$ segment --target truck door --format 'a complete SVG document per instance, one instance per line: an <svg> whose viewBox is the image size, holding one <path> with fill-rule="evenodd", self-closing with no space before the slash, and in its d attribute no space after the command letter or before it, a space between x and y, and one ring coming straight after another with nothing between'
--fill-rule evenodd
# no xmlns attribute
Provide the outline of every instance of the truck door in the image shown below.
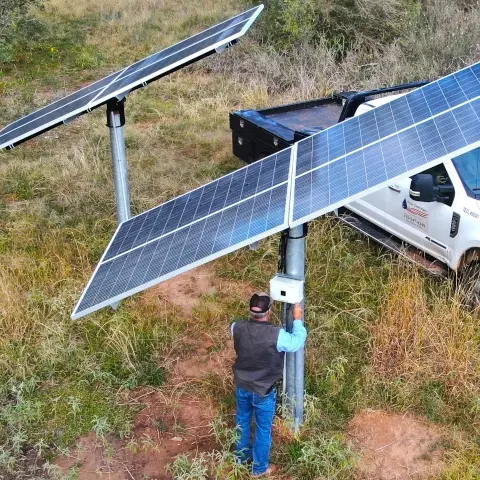
<svg viewBox="0 0 480 480"><path fill-rule="evenodd" d="M410 196L410 189L411 177L405 177L389 185L388 190L389 197L386 204L391 216L395 218L400 237L429 254L447 263L450 246L450 228L452 219L455 196L454 192L448 195L448 199L443 202L423 202L412 200ZM436 185L452 185L444 163L421 172L433 175Z"/></svg>

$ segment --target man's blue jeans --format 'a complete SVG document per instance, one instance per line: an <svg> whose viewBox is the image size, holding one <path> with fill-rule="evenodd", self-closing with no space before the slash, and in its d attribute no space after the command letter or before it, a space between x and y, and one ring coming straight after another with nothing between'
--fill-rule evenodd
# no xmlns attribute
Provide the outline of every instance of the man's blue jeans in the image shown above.
<svg viewBox="0 0 480 480"><path fill-rule="evenodd" d="M277 392L275 387L269 394L263 396L246 390L237 386L236 389L237 413L237 430L239 434L239 440L236 447L236 453L238 461L245 463L251 458L253 452L253 464L252 471L254 475L264 473L267 469L269 465L271 442L272 444L272 427L276 405L276 398ZM252 451L250 447L250 437L252 414L255 413L255 437Z"/></svg>

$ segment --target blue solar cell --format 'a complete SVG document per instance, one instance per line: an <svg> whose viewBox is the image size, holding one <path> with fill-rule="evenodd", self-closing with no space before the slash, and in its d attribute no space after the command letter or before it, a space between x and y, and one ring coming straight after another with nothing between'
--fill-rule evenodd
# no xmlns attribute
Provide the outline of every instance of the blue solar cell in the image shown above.
<svg viewBox="0 0 480 480"><path fill-rule="evenodd" d="M293 218L299 218L309 214L311 212L312 186L312 172L310 172L297 178L295 182L295 189L294 196L295 200L293 206L294 210L293 214Z"/></svg>
<svg viewBox="0 0 480 480"><path fill-rule="evenodd" d="M358 151L347 156L346 161L347 177L348 187L350 195L354 195L360 193L368 188L368 184L366 174L365 166L364 155L363 151Z"/></svg>
<svg viewBox="0 0 480 480"><path fill-rule="evenodd" d="M206 219L205 226L202 235L198 240L199 248L196 253L195 258L195 262L197 262L204 258L206 258L212 254L215 241L219 230L220 222L222 217L219 213Z"/></svg>
<svg viewBox="0 0 480 480"><path fill-rule="evenodd" d="M385 163L384 157L381 145L381 143L377 143L368 147L368 150L364 151L365 168L366 172L367 180L369 187L377 184L387 179Z"/></svg>
<svg viewBox="0 0 480 480"><path fill-rule="evenodd" d="M197 253L199 246L199 241L204 231L206 223L206 220L202 220L194 224L189 227L187 239L182 250L179 255L179 261L176 268L180 268L186 265L191 264L195 262L195 257ZM128 288L134 288L139 285L138 280L135 284L131 284Z"/></svg>
<svg viewBox="0 0 480 480"><path fill-rule="evenodd" d="M393 178L404 173L407 170L399 139L397 135L396 135L381 141L382 150L385 156L385 167L388 178Z"/></svg>
<svg viewBox="0 0 480 480"><path fill-rule="evenodd" d="M390 135L396 132L396 128L393 113L389 103L381 107L380 109L375 109L376 119L381 138Z"/></svg>
<svg viewBox="0 0 480 480"><path fill-rule="evenodd" d="M329 183L328 168L322 167L316 170L311 173L310 202L311 202L310 209L310 213L319 209L324 208L331 204L330 199L330 192Z"/></svg>
<svg viewBox="0 0 480 480"><path fill-rule="evenodd" d="M284 184L270 191L270 195L265 194L264 198L266 203L268 197L268 205L266 226L266 230L276 229L283 224L285 229L288 225L288 220L286 217L286 212L287 208L285 200L287 196L288 186ZM262 201L261 197L258 201Z"/></svg>
<svg viewBox="0 0 480 480"><path fill-rule="evenodd" d="M173 232L173 239L170 247L163 259L160 274L163 276L177 269L177 265L180 259L180 254L183 250L186 243L189 231L189 226ZM121 294L126 290L120 289L112 293L115 295Z"/></svg>
<svg viewBox="0 0 480 480"><path fill-rule="evenodd" d="M296 173L299 174L312 169L312 159L313 143L313 139L318 137L309 137L297 143L297 149Z"/></svg>
<svg viewBox="0 0 480 480"><path fill-rule="evenodd" d="M287 181L289 172L291 149L289 148L208 184L131 219L122 224L105 256L105 261L157 237L184 226L205 216L256 194L273 186Z"/></svg>
<svg viewBox="0 0 480 480"><path fill-rule="evenodd" d="M195 218L200 218L204 216L209 214L211 210L213 200L217 191L219 187L219 182L214 182L209 184L202 188L202 193L195 214Z"/></svg>
<svg viewBox="0 0 480 480"><path fill-rule="evenodd" d="M362 146L365 146L369 144L378 140L379 136L375 114L375 110L372 110L359 116L360 130L361 132Z"/></svg>
<svg viewBox="0 0 480 480"><path fill-rule="evenodd" d="M328 140L328 135L326 130L312 137L313 143L313 147L311 165L312 163L312 169L328 162L329 158L328 151L329 153ZM330 128L339 128L336 124L335 126Z"/></svg>
<svg viewBox="0 0 480 480"><path fill-rule="evenodd" d="M461 106L453 111L452 112L456 119L468 144L476 142L480 131L480 124L479 120L480 114L480 100L475 100L469 104Z"/></svg>
<svg viewBox="0 0 480 480"><path fill-rule="evenodd" d="M150 265L157 246L156 242L152 242L145 245L145 247L141 249L141 251L138 257L138 261L135 265L128 282L126 289L130 289L142 281L146 274ZM201 222L199 223L195 225L199 225Z"/></svg>
<svg viewBox="0 0 480 480"><path fill-rule="evenodd" d="M419 163L426 163L425 157L421 143L417 132L415 128L411 128L398 134L398 136L402 151L407 168L411 169L416 167Z"/></svg>
<svg viewBox="0 0 480 480"><path fill-rule="evenodd" d="M434 121L433 119L432 119L417 125L417 132L421 141L423 151L425 155L427 161L429 161L442 156L446 154L446 151Z"/></svg>
<svg viewBox="0 0 480 480"><path fill-rule="evenodd" d="M447 101L438 83L439 82L433 82L424 86L424 94L427 99L428 97L428 106L433 116L434 115L443 112L449 108Z"/></svg>
<svg viewBox="0 0 480 480"><path fill-rule="evenodd" d="M410 108L405 96L403 96L390 103L390 106L393 112L396 129L397 132L406 128L410 127L414 122Z"/></svg>
<svg viewBox="0 0 480 480"><path fill-rule="evenodd" d="M345 155L345 138L343 126L343 123L340 123L337 128L331 128L326 130L328 146L328 155L329 161Z"/></svg>
<svg viewBox="0 0 480 480"><path fill-rule="evenodd" d="M243 186L241 198L248 198L256 193L260 178L260 174L262 167L262 163L254 162L248 169L248 175L247 175ZM261 190L265 189L263 182L261 185Z"/></svg>
<svg viewBox="0 0 480 480"><path fill-rule="evenodd" d="M455 74L454 75L460 85L463 92L468 99L472 99L478 97L478 93L480 85L479 80L472 69L473 68L467 68L460 71Z"/></svg>
<svg viewBox="0 0 480 480"><path fill-rule="evenodd" d="M480 62L477 62L469 67L469 70L471 70L479 81L480 81ZM474 98L473 96L472 98Z"/></svg>
<svg viewBox="0 0 480 480"><path fill-rule="evenodd" d="M405 96L411 113L413 118L414 122L420 122L426 119L431 117L431 112L426 99L423 93L423 89L419 88Z"/></svg>
<svg viewBox="0 0 480 480"><path fill-rule="evenodd" d="M284 172L289 170L290 156L289 151L263 160L214 182L218 188L212 189L212 183L186 194L156 208L125 222L125 234L120 227L115 236L123 239L117 242L115 238L110 247L115 249L114 256L108 250L76 309L76 314L99 307L101 303L113 298L128 296L133 290L138 291L145 285L158 281L189 265L201 264L212 257L248 243L250 239L268 235L287 227L287 194L288 182ZM215 212L210 211L208 217L198 218L190 213L185 216L187 209L191 210L202 203L204 212L207 207L206 190L214 198L220 185L223 191L222 198L238 201ZM272 185L262 189L257 184L265 165L274 170L271 180ZM155 238L146 241L154 230L161 233ZM250 186L245 180L250 173L254 184ZM233 187L237 189L235 196L229 196L228 192ZM167 217L160 218L163 211ZM184 220L189 222L178 226ZM287 160L287 168L282 164ZM176 229L169 230L174 224Z"/></svg>
<svg viewBox="0 0 480 480"><path fill-rule="evenodd" d="M247 169L242 169L237 171L232 174L232 179L227 197L226 205L230 205L242 199L242 195L243 187L245 183L246 178Z"/></svg>
<svg viewBox="0 0 480 480"><path fill-rule="evenodd" d="M296 179L295 184L293 211L293 219L301 218L302 216L307 215L314 211L327 206L330 204L330 198L329 177L328 166L323 166Z"/></svg>
<svg viewBox="0 0 480 480"><path fill-rule="evenodd" d="M467 143L464 136L461 131L455 118L452 112L447 112L435 118L435 123L441 138L447 150L452 151L460 148L466 145Z"/></svg>
<svg viewBox="0 0 480 480"><path fill-rule="evenodd" d="M241 14L167 48L101 80L54 102L6 126L0 133L0 148L6 148L32 137L36 136L62 123L105 103L110 99L144 85L149 81L160 77L201 58L205 55L215 52L216 48L227 44L242 36L264 7L260 6L251 9Z"/></svg>
<svg viewBox="0 0 480 480"><path fill-rule="evenodd" d="M452 108L468 100L454 74L437 81L439 85L442 90L449 105L451 109Z"/></svg>
<svg viewBox="0 0 480 480"><path fill-rule="evenodd" d="M358 149L362 148L362 141L360 129L360 117L355 117L346 122L343 123L344 127L345 143L345 148L346 152L352 152Z"/></svg>
<svg viewBox="0 0 480 480"><path fill-rule="evenodd" d="M331 203L335 203L338 201L348 197L349 196L347 171L346 166L346 162L345 158L342 158L328 165L329 191L329 200Z"/></svg>

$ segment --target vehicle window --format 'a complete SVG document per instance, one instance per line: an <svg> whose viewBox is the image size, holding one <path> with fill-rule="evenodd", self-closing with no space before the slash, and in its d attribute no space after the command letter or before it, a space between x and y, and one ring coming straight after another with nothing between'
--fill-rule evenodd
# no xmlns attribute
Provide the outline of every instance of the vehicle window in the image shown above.
<svg viewBox="0 0 480 480"><path fill-rule="evenodd" d="M432 167L421 172L423 174L430 174L434 177L435 185L443 185L452 183L449 178L445 167L443 163Z"/></svg>
<svg viewBox="0 0 480 480"><path fill-rule="evenodd" d="M455 192L447 171L443 163L431 167L419 173L425 174L429 174L433 176L434 180L434 184L438 186L443 185L450 186L452 187L450 192L445 192L442 194L443 198L442 203L449 206L452 206L455 196Z"/></svg>
<svg viewBox="0 0 480 480"><path fill-rule="evenodd" d="M468 195L473 198L480 198L480 147L457 157L453 159L453 163L457 171Z"/></svg>

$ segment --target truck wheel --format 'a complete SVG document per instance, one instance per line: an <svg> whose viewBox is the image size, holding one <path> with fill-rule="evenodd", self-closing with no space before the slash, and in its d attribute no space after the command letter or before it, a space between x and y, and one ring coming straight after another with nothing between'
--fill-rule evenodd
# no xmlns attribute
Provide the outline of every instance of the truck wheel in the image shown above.
<svg viewBox="0 0 480 480"><path fill-rule="evenodd" d="M464 274L462 280L462 285L464 289L466 296L466 300L468 304L471 308L476 309L480 307L480 263L475 262L468 265L464 268Z"/></svg>

